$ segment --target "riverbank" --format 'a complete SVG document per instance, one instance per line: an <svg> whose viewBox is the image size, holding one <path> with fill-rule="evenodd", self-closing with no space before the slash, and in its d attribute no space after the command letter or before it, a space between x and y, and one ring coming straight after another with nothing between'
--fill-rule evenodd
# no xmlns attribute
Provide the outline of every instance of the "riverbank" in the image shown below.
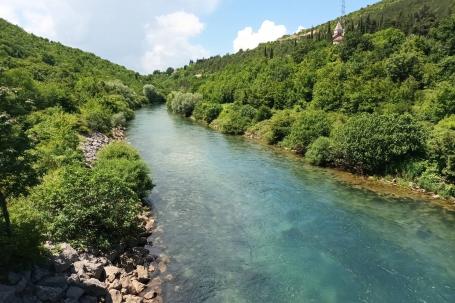
<svg viewBox="0 0 455 303"><path fill-rule="evenodd" d="M376 176L364 176L339 169L340 168L320 167L306 163L304 164L327 172L333 177L349 186L358 187L372 191L379 194L391 196L398 198L408 198L418 200L422 200L426 202L435 204L447 210L455 212L455 197L445 198L433 192L428 191L418 186L416 183L396 177L384 176L386 177ZM242 136L248 140L267 147L284 154L304 160L304 157L300 156L294 152L275 145L270 145L265 143L259 139L246 134ZM217 130L209 126L209 128Z"/></svg>
<svg viewBox="0 0 455 303"><path fill-rule="evenodd" d="M342 182L354 187L358 187L372 191L379 194L392 196L398 198L408 198L418 200L422 200L429 203L432 203L450 211L455 211L455 197L445 198L433 192L425 190L412 181L406 180L397 177L383 176L364 176L356 174L336 168L320 167L305 163L306 165L326 171L333 177ZM256 143L288 156L298 158L304 160L303 157L288 149L283 148L276 145L271 145L267 144L260 139L246 132L242 137L248 140ZM212 125L197 120L191 115L190 120L210 129L220 132L217 128Z"/></svg>
<svg viewBox="0 0 455 303"><path fill-rule="evenodd" d="M6 275L4 284L0 284L0 303L31 302L61 302L70 303L74 302L89 303L106 302L119 303L123 302L138 303L162 303L161 286L165 280L170 281L173 277L166 273L169 257L161 253L159 248L154 245L156 226L151 207L145 201L137 218L139 223L138 229L140 233L130 236L128 241L105 253L90 249L77 250L67 243L53 243L48 241L42 246L46 254L42 261L33 265L30 269L18 272L10 272ZM96 161L98 151L109 144L118 141L125 141L125 129L121 128L112 129L111 136L96 132L82 138L80 148L83 152L86 166L93 167Z"/></svg>

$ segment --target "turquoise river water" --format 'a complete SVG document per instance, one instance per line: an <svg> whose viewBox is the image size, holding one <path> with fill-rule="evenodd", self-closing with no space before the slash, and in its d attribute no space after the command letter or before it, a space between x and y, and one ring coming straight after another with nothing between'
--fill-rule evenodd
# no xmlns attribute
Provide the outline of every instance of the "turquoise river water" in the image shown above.
<svg viewBox="0 0 455 303"><path fill-rule="evenodd" d="M153 170L153 180L156 186L151 195L159 226L163 231L156 243L163 244L163 253L172 257L168 270L175 278L164 287L165 302L176 303L224 302L228 303L247 302L295 303L316 302L376 302L380 303L397 302L455 302L455 215L440 208L420 201L384 197L368 191L353 188L337 181L324 171L306 166L297 158L281 154L268 148L237 137L225 136L185 119L168 114L164 106L139 110L128 131L129 139Z"/></svg>

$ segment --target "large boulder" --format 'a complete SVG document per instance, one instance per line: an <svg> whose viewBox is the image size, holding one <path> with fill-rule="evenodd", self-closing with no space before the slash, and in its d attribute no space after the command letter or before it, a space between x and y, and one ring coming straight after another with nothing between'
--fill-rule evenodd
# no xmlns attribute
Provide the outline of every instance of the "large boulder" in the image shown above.
<svg viewBox="0 0 455 303"><path fill-rule="evenodd" d="M127 295L125 296L124 297L125 303L143 303L143 298L136 296L131 295Z"/></svg>
<svg viewBox="0 0 455 303"><path fill-rule="evenodd" d="M81 296L85 293L84 289L75 286L70 286L66 292L66 297L69 299L73 300L77 302Z"/></svg>
<svg viewBox="0 0 455 303"><path fill-rule="evenodd" d="M97 297L84 295L84 296L80 298L79 303L98 303L98 301Z"/></svg>
<svg viewBox="0 0 455 303"><path fill-rule="evenodd" d="M32 282L36 283L46 277L51 275L51 273L47 268L35 265L34 264L32 271L31 278Z"/></svg>
<svg viewBox="0 0 455 303"><path fill-rule="evenodd" d="M123 300L123 296L119 290L111 289L107 298L107 301L113 303L121 303Z"/></svg>
<svg viewBox="0 0 455 303"><path fill-rule="evenodd" d="M56 256L54 256L53 261L56 272L64 272L68 270L71 266L73 262L77 261L79 258L77 251L68 244L64 243L59 245L59 247L61 250L60 254Z"/></svg>
<svg viewBox="0 0 455 303"><path fill-rule="evenodd" d="M145 289L146 285L136 280L132 280L131 284L130 291L132 294L137 295L139 294Z"/></svg>
<svg viewBox="0 0 455 303"><path fill-rule="evenodd" d="M38 285L42 286L53 287L61 288L66 289L67 285L67 278L63 275L55 275L57 276L53 276L47 277L38 282Z"/></svg>
<svg viewBox="0 0 455 303"><path fill-rule="evenodd" d="M96 260L84 260L78 261L73 264L75 273L78 275L81 280L85 280L89 278L101 279L103 277L104 271L104 264L95 259Z"/></svg>
<svg viewBox="0 0 455 303"><path fill-rule="evenodd" d="M150 280L149 276L149 272L147 268L145 266L139 265L138 265L136 269L137 279L142 283L146 283Z"/></svg>
<svg viewBox="0 0 455 303"><path fill-rule="evenodd" d="M106 279L108 282L112 282L117 278L119 277L121 273L121 269L115 266L106 266L105 268L104 266L104 271L106 278Z"/></svg>
<svg viewBox="0 0 455 303"><path fill-rule="evenodd" d="M15 287L11 286L4 285L0 284L0 302L16 302L17 298L16 299L15 294L16 290Z"/></svg>
<svg viewBox="0 0 455 303"><path fill-rule="evenodd" d="M97 296L95 297L103 296L107 293L106 284L94 278L89 278L91 279L86 280L81 283L81 287L85 289L85 290L88 295Z"/></svg>
<svg viewBox="0 0 455 303"><path fill-rule="evenodd" d="M64 293L64 289L62 288L55 287L41 286L37 286L36 289L36 294L38 298L42 301L47 302L57 302L61 299L62 299Z"/></svg>

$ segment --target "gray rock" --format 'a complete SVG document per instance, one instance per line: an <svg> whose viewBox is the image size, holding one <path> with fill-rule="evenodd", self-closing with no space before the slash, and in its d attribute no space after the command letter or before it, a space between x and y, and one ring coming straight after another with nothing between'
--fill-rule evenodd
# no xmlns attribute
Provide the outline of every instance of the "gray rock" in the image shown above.
<svg viewBox="0 0 455 303"><path fill-rule="evenodd" d="M22 302L20 303L34 303L39 302L39 300L36 296L32 295L28 296L24 296L22 299Z"/></svg>
<svg viewBox="0 0 455 303"><path fill-rule="evenodd" d="M148 299L149 300L153 299L158 296L158 293L156 291L152 290L148 292L144 295L144 299Z"/></svg>
<svg viewBox="0 0 455 303"><path fill-rule="evenodd" d="M74 269L77 275L83 280L92 277L96 279L99 279L103 277L104 271L103 260L97 260L93 261L87 260L82 260L74 263Z"/></svg>
<svg viewBox="0 0 455 303"><path fill-rule="evenodd" d="M139 294L145 289L146 285L136 280L132 280L131 284L130 291L132 294L137 295Z"/></svg>
<svg viewBox="0 0 455 303"><path fill-rule="evenodd" d="M84 296L80 298L79 303L98 303L97 297L89 296Z"/></svg>
<svg viewBox="0 0 455 303"><path fill-rule="evenodd" d="M15 285L16 293L16 294L20 294L23 293L27 286L28 282L25 278L22 277L20 281Z"/></svg>
<svg viewBox="0 0 455 303"><path fill-rule="evenodd" d="M125 299L124 297L126 303L142 303L143 301L144 300L140 297L131 295L127 295L126 297L125 295Z"/></svg>
<svg viewBox="0 0 455 303"><path fill-rule="evenodd" d="M148 269L145 267L141 265L138 265L136 269L137 276L138 280L142 283L146 283L150 280L149 275Z"/></svg>
<svg viewBox="0 0 455 303"><path fill-rule="evenodd" d="M60 256L72 262L75 262L80 259L79 258L78 252L68 244L66 243L64 243L60 245L60 249L62 250L60 254Z"/></svg>
<svg viewBox="0 0 455 303"><path fill-rule="evenodd" d="M67 278L67 283L71 285L74 285L80 283L81 280L80 279L78 275L76 274L72 274L68 277Z"/></svg>
<svg viewBox="0 0 455 303"><path fill-rule="evenodd" d="M37 266L36 265L33 267L32 276L32 282L36 283L45 277L49 276L51 274L49 270L43 267Z"/></svg>
<svg viewBox="0 0 455 303"><path fill-rule="evenodd" d="M81 283L81 287L83 287L88 295L98 296L102 296L106 294L107 290L106 289L106 284L94 278L89 278L91 279L86 280Z"/></svg>
<svg viewBox="0 0 455 303"><path fill-rule="evenodd" d="M120 291L113 289L111 289L107 298L107 301L113 303L121 303L123 299L123 296Z"/></svg>
<svg viewBox="0 0 455 303"><path fill-rule="evenodd" d="M75 286L70 286L66 292L66 296L68 299L72 299L76 301L78 301L81 296L85 293L84 289Z"/></svg>
<svg viewBox="0 0 455 303"><path fill-rule="evenodd" d="M61 250L60 254L57 256L55 256L53 261L55 269L58 272L62 272L66 271L71 267L72 263L78 260L79 258L77 251L68 244L64 243L59 245L59 247Z"/></svg>
<svg viewBox="0 0 455 303"><path fill-rule="evenodd" d="M107 266L103 268L105 269L104 270L106 278L109 282L113 282L114 280L114 279L118 278L121 272L120 268L119 268L115 266Z"/></svg>
<svg viewBox="0 0 455 303"><path fill-rule="evenodd" d="M56 302L60 300L62 298L64 293L64 289L55 287L39 286L37 286L37 289L36 294L41 301L45 301Z"/></svg>
<svg viewBox="0 0 455 303"><path fill-rule="evenodd" d="M55 276L47 277L38 282L38 285L44 286L61 288L66 289L67 285L67 278L64 276L62 275L59 275Z"/></svg>
<svg viewBox="0 0 455 303"><path fill-rule="evenodd" d="M11 286L4 285L0 284L0 302L15 302L17 299L15 295L16 290L15 287Z"/></svg>

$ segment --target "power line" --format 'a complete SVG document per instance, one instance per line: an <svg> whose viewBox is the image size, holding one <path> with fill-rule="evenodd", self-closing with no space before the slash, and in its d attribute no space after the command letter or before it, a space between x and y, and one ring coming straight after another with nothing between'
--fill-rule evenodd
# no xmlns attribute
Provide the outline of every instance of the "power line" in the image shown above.
<svg viewBox="0 0 455 303"><path fill-rule="evenodd" d="M346 4L345 0L342 0L341 7L341 15L343 18L346 14Z"/></svg>

